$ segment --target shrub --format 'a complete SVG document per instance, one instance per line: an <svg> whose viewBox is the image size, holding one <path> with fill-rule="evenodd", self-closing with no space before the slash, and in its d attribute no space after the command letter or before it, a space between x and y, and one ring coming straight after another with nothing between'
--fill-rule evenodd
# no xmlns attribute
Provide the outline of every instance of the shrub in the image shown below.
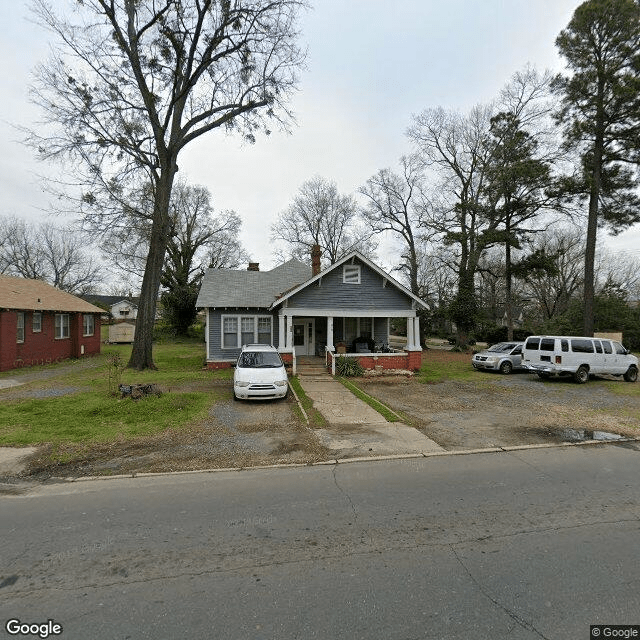
<svg viewBox="0 0 640 640"><path fill-rule="evenodd" d="M360 376L364 375L365 370L357 359L355 358L343 356L339 356L336 360L336 373L343 377L347 377Z"/></svg>

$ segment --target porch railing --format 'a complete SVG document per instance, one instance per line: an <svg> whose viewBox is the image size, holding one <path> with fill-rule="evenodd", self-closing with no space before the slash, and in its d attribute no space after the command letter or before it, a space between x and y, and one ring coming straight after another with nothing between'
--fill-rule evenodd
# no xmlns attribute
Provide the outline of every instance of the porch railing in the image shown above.
<svg viewBox="0 0 640 640"><path fill-rule="evenodd" d="M328 347L325 347L325 362L326 364L326 360L327 354L330 359L331 363L331 375L335 377L335 353L331 351Z"/></svg>

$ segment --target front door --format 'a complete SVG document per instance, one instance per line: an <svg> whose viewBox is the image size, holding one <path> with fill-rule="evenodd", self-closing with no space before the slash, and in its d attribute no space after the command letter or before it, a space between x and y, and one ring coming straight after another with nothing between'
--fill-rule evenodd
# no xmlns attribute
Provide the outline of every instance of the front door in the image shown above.
<svg viewBox="0 0 640 640"><path fill-rule="evenodd" d="M313 319L306 319L304 320L295 320L293 323L293 344L296 356L314 355L315 347L315 329L314 325L315 323Z"/></svg>

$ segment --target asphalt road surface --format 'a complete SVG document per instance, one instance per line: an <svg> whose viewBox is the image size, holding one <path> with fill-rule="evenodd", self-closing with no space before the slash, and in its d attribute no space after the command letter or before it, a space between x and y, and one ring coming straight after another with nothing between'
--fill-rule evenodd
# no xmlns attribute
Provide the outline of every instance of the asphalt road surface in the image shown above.
<svg viewBox="0 0 640 640"><path fill-rule="evenodd" d="M589 640L591 624L640 624L640 442L294 468L104 480L39 486L0 497L0 637L35 638L42 635L10 635L6 626L8 620L62 627L62 634L47 637L69 639L385 639L536 639Z"/></svg>

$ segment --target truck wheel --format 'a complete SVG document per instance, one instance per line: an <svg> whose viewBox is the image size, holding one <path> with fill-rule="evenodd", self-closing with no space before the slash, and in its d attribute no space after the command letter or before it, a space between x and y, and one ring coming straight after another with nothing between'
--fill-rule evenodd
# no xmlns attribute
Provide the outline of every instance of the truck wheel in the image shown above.
<svg viewBox="0 0 640 640"><path fill-rule="evenodd" d="M636 367L632 366L631 366L624 375L624 380L628 382L636 382L638 377L638 371Z"/></svg>
<svg viewBox="0 0 640 640"><path fill-rule="evenodd" d="M587 367L583 365L581 365L574 374L574 378L577 383L582 384L586 383L589 378L589 371Z"/></svg>
<svg viewBox="0 0 640 640"><path fill-rule="evenodd" d="M502 374L511 374L513 369L513 364L509 361L505 361L500 365L499 369Z"/></svg>

